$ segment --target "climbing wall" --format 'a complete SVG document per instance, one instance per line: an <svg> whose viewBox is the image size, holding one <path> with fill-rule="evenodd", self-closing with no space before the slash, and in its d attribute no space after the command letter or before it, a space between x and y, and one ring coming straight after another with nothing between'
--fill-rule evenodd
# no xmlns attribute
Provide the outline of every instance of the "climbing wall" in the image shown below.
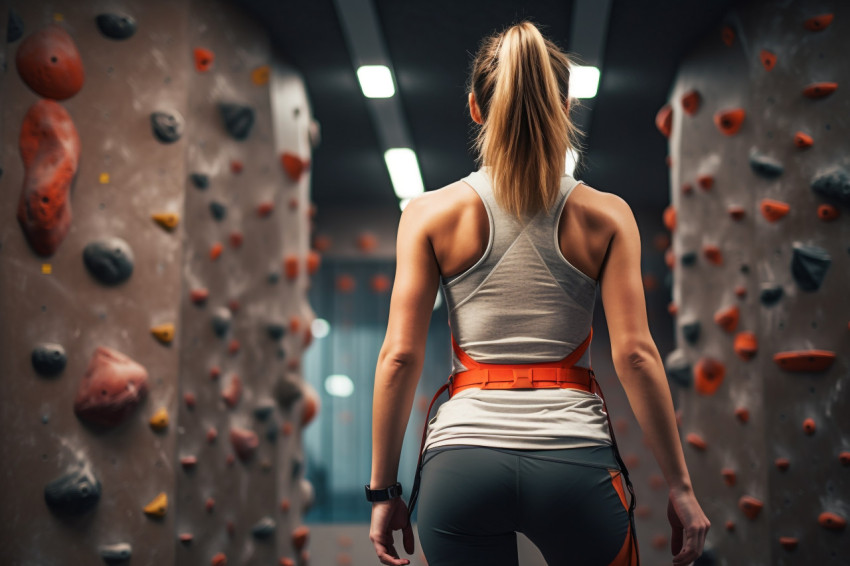
<svg viewBox="0 0 850 566"><path fill-rule="evenodd" d="M4 378L0 447L8 488L0 498L5 521L0 540L0 556L9 564L135 563L142 564L305 564L309 531L300 525L303 511L310 504L311 486L303 478L300 432L319 408L314 393L302 380L299 361L310 340L306 289L319 257L309 251L309 161L318 133L301 79L272 54L265 30L225 1L184 2L125 0L104 6L68 0L36 2L2 2L5 72L2 76L0 225L0 369Z"/></svg>
<svg viewBox="0 0 850 566"><path fill-rule="evenodd" d="M850 6L841 2L764 2L752 2L731 13L682 64L667 104L656 116L657 127L670 138L671 204L663 218L674 236L668 264L674 272L673 310L677 318L677 349L666 358L667 372L680 398L682 438L696 493L713 525L708 540L705 564L847 564L850 541L845 523L850 514L850 400L845 393L850 381L850 171L850 99L846 88L850 75L845 56L850 44Z"/></svg>

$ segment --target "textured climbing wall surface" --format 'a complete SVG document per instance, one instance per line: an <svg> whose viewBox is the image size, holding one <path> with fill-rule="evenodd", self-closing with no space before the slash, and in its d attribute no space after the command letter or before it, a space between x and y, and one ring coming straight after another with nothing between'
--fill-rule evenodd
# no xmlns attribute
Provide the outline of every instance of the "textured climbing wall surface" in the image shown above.
<svg viewBox="0 0 850 566"><path fill-rule="evenodd" d="M680 393L681 431L696 491L713 525L707 544L709 555L721 564L847 564L850 539L844 523L850 516L850 404L846 392L850 379L850 296L846 293L850 278L850 102L846 56L850 43L850 6L842 2L760 2L737 9L690 55L680 69L668 106L660 112L656 122L670 137L672 204L665 219L674 230L674 302L677 307L677 350L667 360L667 371Z"/></svg>
<svg viewBox="0 0 850 566"><path fill-rule="evenodd" d="M119 1L105 5L74 1L26 2L15 0L1 4L6 66L0 85L2 137L0 192L0 317L0 371L3 377L0 451L9 488L0 497L5 520L0 539L3 564L137 563L141 564L306 563L308 531L300 526L302 511L310 502L311 487L303 481L300 432L319 408L300 376L299 359L311 340L306 330L313 315L305 297L310 273L319 257L308 253L310 153L319 136L300 77L275 61L265 31L226 2Z"/></svg>

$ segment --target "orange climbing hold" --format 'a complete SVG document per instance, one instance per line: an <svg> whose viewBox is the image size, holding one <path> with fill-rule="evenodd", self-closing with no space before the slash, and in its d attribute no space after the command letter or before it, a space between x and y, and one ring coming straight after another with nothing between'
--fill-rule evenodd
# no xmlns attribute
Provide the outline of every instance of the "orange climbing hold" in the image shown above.
<svg viewBox="0 0 850 566"><path fill-rule="evenodd" d="M320 266L321 261L321 257L319 253L315 250L311 250L308 254L306 260L307 270L308 274L312 275L316 273Z"/></svg>
<svg viewBox="0 0 850 566"><path fill-rule="evenodd" d="M787 550L790 551L794 550L798 545L798 539L794 537L780 537L779 540L780 545Z"/></svg>
<svg viewBox="0 0 850 566"><path fill-rule="evenodd" d="M193 50L195 67L198 72L205 72L210 70L213 64L215 56L213 52L207 49L198 47Z"/></svg>
<svg viewBox="0 0 850 566"><path fill-rule="evenodd" d="M733 469L729 468L725 468L721 470L721 474L723 478L726 485L731 487L735 485L736 481L736 473Z"/></svg>
<svg viewBox="0 0 850 566"><path fill-rule="evenodd" d="M279 566L295 566L295 562L293 559L286 557L282 557L279 562Z"/></svg>
<svg viewBox="0 0 850 566"><path fill-rule="evenodd" d="M722 383L725 377L725 367L723 363L717 360L710 358L701 358L697 363L694 369L695 379L694 385L697 392L703 395L713 395Z"/></svg>
<svg viewBox="0 0 850 566"><path fill-rule="evenodd" d="M726 46L730 46L733 44L735 37L735 32L731 26L726 25L722 27L721 32L721 39Z"/></svg>
<svg viewBox="0 0 850 566"><path fill-rule="evenodd" d="M168 344L173 341L175 334L175 327L173 323L163 323L155 326L150 329L153 336L163 344Z"/></svg>
<svg viewBox="0 0 850 566"><path fill-rule="evenodd" d="M767 71L771 71L775 66L777 58L775 54L767 50L762 50L760 53L760 60Z"/></svg>
<svg viewBox="0 0 850 566"><path fill-rule="evenodd" d="M751 360L756 354L758 350L758 343L756 335L753 332L745 331L737 334L735 338L733 348L738 357L746 361Z"/></svg>
<svg viewBox="0 0 850 566"><path fill-rule="evenodd" d="M284 268L286 276L289 280L293 280L298 277L299 271L299 265L298 258L295 254L287 255L284 261Z"/></svg>
<svg viewBox="0 0 850 566"><path fill-rule="evenodd" d="M225 566L227 563L227 556L223 553L220 552L213 556L211 562L211 566Z"/></svg>
<svg viewBox="0 0 850 566"><path fill-rule="evenodd" d="M678 305L674 302L670 302L668 305L667 309L669 314L673 316L676 316L678 312Z"/></svg>
<svg viewBox="0 0 850 566"><path fill-rule="evenodd" d="M738 326L740 315L740 309L736 306L732 306L715 313L714 318L715 323L727 332L734 332Z"/></svg>
<svg viewBox="0 0 850 566"><path fill-rule="evenodd" d="M262 218L262 217L266 217L270 215L274 208L274 203L271 201L264 201L258 205L257 210L257 215Z"/></svg>
<svg viewBox="0 0 850 566"><path fill-rule="evenodd" d="M84 85L85 75L81 57L73 38L60 25L52 24L26 37L19 46L16 55L16 66L21 79L36 93L48 99L65 100L77 94Z"/></svg>
<svg viewBox="0 0 850 566"><path fill-rule="evenodd" d="M742 108L736 108L719 111L714 115L714 123L720 130L724 134L729 136L734 135L739 131L745 118L746 114Z"/></svg>
<svg viewBox="0 0 850 566"><path fill-rule="evenodd" d="M672 114L673 110L671 104L665 104L658 112L655 119L655 124L657 128L664 136L669 138L672 127Z"/></svg>
<svg viewBox="0 0 850 566"><path fill-rule="evenodd" d="M775 466L778 470L782 471L786 471L790 466L790 461L788 458L780 457L775 460Z"/></svg>
<svg viewBox="0 0 850 566"><path fill-rule="evenodd" d="M770 222L775 222L788 214L790 210L790 205L784 202L770 199L763 199L760 204L760 209L763 216Z"/></svg>
<svg viewBox="0 0 850 566"><path fill-rule="evenodd" d="M677 213L676 208L672 205L667 206L663 213L663 223L666 228L670 231L675 231L677 222Z"/></svg>
<svg viewBox="0 0 850 566"><path fill-rule="evenodd" d="M834 18L834 14L830 13L826 13L807 19L804 23L805 29L812 31L820 31L826 29L832 22Z"/></svg>
<svg viewBox="0 0 850 566"><path fill-rule="evenodd" d="M149 516L159 518L164 517L167 511L168 499L165 492L161 492L150 502L143 508L144 513Z"/></svg>
<svg viewBox="0 0 850 566"><path fill-rule="evenodd" d="M223 244L217 242L211 246L209 254L211 260L216 260L220 257L223 250Z"/></svg>
<svg viewBox="0 0 850 566"><path fill-rule="evenodd" d="M357 246L360 251L368 253L374 250L377 246L377 238L373 234L366 232L359 234L357 241Z"/></svg>
<svg viewBox="0 0 850 566"><path fill-rule="evenodd" d="M270 72L270 65L264 65L251 70L251 79L253 83L258 86L263 86L269 82Z"/></svg>
<svg viewBox="0 0 850 566"><path fill-rule="evenodd" d="M734 291L735 295L739 298L745 298L747 294L747 288L743 285L739 285L735 287Z"/></svg>
<svg viewBox="0 0 850 566"><path fill-rule="evenodd" d="M304 160L292 153L284 152L281 156L281 162L285 171L291 180L295 181L299 181L304 172L309 168L309 160Z"/></svg>
<svg viewBox="0 0 850 566"><path fill-rule="evenodd" d="M703 253L708 261L715 265L723 265L723 256L721 251L719 247L715 245L708 244L703 247Z"/></svg>
<svg viewBox="0 0 850 566"><path fill-rule="evenodd" d="M835 513L829 512L824 512L819 515L818 520L819 525L827 529L836 531L843 530L846 526L846 520Z"/></svg>
<svg viewBox="0 0 850 566"><path fill-rule="evenodd" d="M792 351L780 352L774 355L774 361L782 370L793 372L819 372L827 370L832 364L836 356L834 352L822 350L801 350L799 351Z"/></svg>
<svg viewBox="0 0 850 566"><path fill-rule="evenodd" d="M808 418L803 421L803 431L808 435L813 435L816 431L816 423L813 418Z"/></svg>
<svg viewBox="0 0 850 566"><path fill-rule="evenodd" d="M749 421L750 415L749 410L742 407L740 407L735 410L735 415L741 423L746 423Z"/></svg>
<svg viewBox="0 0 850 566"><path fill-rule="evenodd" d="M355 279L351 275L343 274L338 276L336 280L336 288L338 292L345 293L349 293L353 291L356 285Z"/></svg>
<svg viewBox="0 0 850 566"><path fill-rule="evenodd" d="M652 539L652 546L657 550L662 550L666 548L668 539L666 535L662 534L655 534Z"/></svg>
<svg viewBox="0 0 850 566"><path fill-rule="evenodd" d="M387 292L391 287L392 283L390 279L387 275L383 274L376 274L371 278L370 282L370 286L373 292L381 294Z"/></svg>
<svg viewBox="0 0 850 566"><path fill-rule="evenodd" d="M817 213L819 218L823 221L832 221L836 219L840 216L839 210L834 206L830 204L823 204L818 207Z"/></svg>
<svg viewBox="0 0 850 566"><path fill-rule="evenodd" d="M292 542L295 549L300 551L304 548L307 543L310 533L309 527L305 526L300 526L293 531L292 536Z"/></svg>
<svg viewBox="0 0 850 566"><path fill-rule="evenodd" d="M795 146L801 149L809 148L813 145L814 141L812 137L807 134L803 132L798 131L794 137L794 142Z"/></svg>
<svg viewBox="0 0 850 566"><path fill-rule="evenodd" d="M714 177L711 175L701 175L697 177L697 184L705 191L711 190L714 184Z"/></svg>
<svg viewBox="0 0 850 566"><path fill-rule="evenodd" d="M728 207L728 212L731 218L735 220L740 220L744 218L746 214L745 208L741 206L733 205Z"/></svg>
<svg viewBox="0 0 850 566"><path fill-rule="evenodd" d="M209 296L209 290L205 288L196 288L191 291L190 296L191 301L195 304L198 305L204 304L207 300Z"/></svg>
<svg viewBox="0 0 850 566"><path fill-rule="evenodd" d="M850 466L850 451L844 451L839 454L839 460L842 465L846 466Z"/></svg>
<svg viewBox="0 0 850 566"><path fill-rule="evenodd" d="M234 338L229 341L228 346L228 353L232 355L237 354L240 349L240 344L239 340Z"/></svg>
<svg viewBox="0 0 850 566"><path fill-rule="evenodd" d="M161 213L156 213L152 215L152 219L163 228L169 231L175 229L179 222L179 214L172 212L163 212Z"/></svg>
<svg viewBox="0 0 850 566"><path fill-rule="evenodd" d="M694 115L699 109L701 101L701 97L698 91L692 90L684 94L681 99L681 102L684 112L689 115Z"/></svg>
<svg viewBox="0 0 850 566"><path fill-rule="evenodd" d="M838 85L834 82L821 82L808 85L803 91L803 95L811 99L820 99L828 96L837 90Z"/></svg>
<svg viewBox="0 0 850 566"><path fill-rule="evenodd" d="M744 495L740 498L738 503L739 507L746 517L752 520L756 519L764 505L763 502L751 496Z"/></svg>

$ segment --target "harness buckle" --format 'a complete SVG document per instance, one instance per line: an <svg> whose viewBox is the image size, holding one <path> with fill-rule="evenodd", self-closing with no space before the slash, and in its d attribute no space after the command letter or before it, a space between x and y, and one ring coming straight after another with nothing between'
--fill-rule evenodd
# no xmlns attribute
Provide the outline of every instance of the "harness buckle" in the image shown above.
<svg viewBox="0 0 850 566"><path fill-rule="evenodd" d="M532 373L532 368L524 368L522 369L513 369L514 380L511 388L533 388Z"/></svg>

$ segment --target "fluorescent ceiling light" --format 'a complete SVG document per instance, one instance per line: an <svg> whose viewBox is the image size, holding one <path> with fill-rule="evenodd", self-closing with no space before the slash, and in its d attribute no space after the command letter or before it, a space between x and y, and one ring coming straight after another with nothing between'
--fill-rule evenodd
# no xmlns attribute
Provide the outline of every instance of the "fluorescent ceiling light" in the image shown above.
<svg viewBox="0 0 850 566"><path fill-rule="evenodd" d="M404 198L399 201L399 206L402 211L405 209L412 199L410 198Z"/></svg>
<svg viewBox="0 0 850 566"><path fill-rule="evenodd" d="M600 77L600 71L597 67L572 65L570 69L570 80L569 84L570 96L576 98L592 98L596 96Z"/></svg>
<svg viewBox="0 0 850 566"><path fill-rule="evenodd" d="M393 148L386 151L384 155L396 196L400 199L412 198L424 192L424 187L416 155L414 151L408 148Z"/></svg>
<svg viewBox="0 0 850 566"><path fill-rule="evenodd" d="M324 383L326 392L332 396L345 398L351 396L354 390L354 385L352 380L348 376L339 374L327 376Z"/></svg>
<svg viewBox="0 0 850 566"><path fill-rule="evenodd" d="M311 326L311 333L314 338L320 339L325 337L329 334L330 330L330 325L327 320L321 318L317 318L312 321Z"/></svg>
<svg viewBox="0 0 850 566"><path fill-rule="evenodd" d="M578 153L574 148L570 148L566 155L566 164L565 171L567 175L573 176L577 163L578 157Z"/></svg>
<svg viewBox="0 0 850 566"><path fill-rule="evenodd" d="M395 90L392 75L388 67L381 65L368 65L359 67L357 71L358 79L364 95L369 98L390 98L395 94Z"/></svg>

